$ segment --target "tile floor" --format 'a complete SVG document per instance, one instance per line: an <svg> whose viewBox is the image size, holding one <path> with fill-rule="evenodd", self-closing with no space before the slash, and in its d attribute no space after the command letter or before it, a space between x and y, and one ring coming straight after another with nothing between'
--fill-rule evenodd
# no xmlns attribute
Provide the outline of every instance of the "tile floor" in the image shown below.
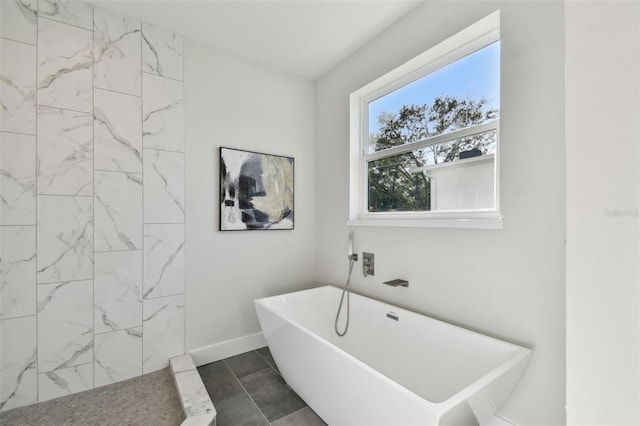
<svg viewBox="0 0 640 426"><path fill-rule="evenodd" d="M259 349L198 367L199 372L217 411L217 426L327 426L286 383L281 376L268 347Z"/></svg>

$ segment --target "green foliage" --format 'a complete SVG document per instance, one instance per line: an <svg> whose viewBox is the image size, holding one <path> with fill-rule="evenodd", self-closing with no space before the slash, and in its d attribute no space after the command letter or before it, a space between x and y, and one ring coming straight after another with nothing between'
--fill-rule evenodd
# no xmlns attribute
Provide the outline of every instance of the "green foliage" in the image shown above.
<svg viewBox="0 0 640 426"><path fill-rule="evenodd" d="M437 164L455 160L460 152L478 148L484 155L492 150L495 142L493 135L485 133L471 136L390 157L386 157L369 163L368 172L369 189L368 198L368 209L372 212L395 211L430 211L430 178L424 173L412 171L430 164ZM378 118L379 132L370 136L371 145L376 152L483 123L498 118L498 110L488 108L486 99L473 100L444 96L435 98L432 105L403 105L397 113L382 112Z"/></svg>

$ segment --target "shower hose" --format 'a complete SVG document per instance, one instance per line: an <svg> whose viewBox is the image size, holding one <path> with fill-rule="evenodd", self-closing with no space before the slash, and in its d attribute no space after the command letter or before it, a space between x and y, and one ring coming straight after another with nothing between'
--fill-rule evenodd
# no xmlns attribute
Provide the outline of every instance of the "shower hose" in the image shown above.
<svg viewBox="0 0 640 426"><path fill-rule="evenodd" d="M348 276L342 293L338 309L336 316L334 329L338 336L343 337L347 332L349 327L350 307L350 280L354 264L357 258L349 256L349 260L350 259ZM345 293L347 293L346 316L346 322L343 333L338 330L338 322L340 315L344 299Z"/></svg>

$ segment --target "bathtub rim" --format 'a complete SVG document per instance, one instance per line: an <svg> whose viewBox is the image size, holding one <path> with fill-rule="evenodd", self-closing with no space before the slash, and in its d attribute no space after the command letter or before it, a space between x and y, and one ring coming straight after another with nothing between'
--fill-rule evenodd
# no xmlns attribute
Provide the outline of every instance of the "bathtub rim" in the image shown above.
<svg viewBox="0 0 640 426"><path fill-rule="evenodd" d="M450 410L467 401L483 389L488 387L505 373L515 367L520 363L526 365L532 353L532 349L519 345L455 324L415 311L387 303L378 299L352 291L352 294L384 305L401 314L406 313L422 316L448 327L454 327L475 335L479 335L503 345L511 346L514 350L501 364L487 372L443 401L436 402L426 399L380 372L343 349L313 332L288 316L276 311L268 302L274 300L299 293L307 292L336 291L341 292L342 288L332 285L325 285L256 299L253 302L301 330L305 334L334 350L340 351L350 360L385 382L397 388L407 396L428 406L440 417Z"/></svg>

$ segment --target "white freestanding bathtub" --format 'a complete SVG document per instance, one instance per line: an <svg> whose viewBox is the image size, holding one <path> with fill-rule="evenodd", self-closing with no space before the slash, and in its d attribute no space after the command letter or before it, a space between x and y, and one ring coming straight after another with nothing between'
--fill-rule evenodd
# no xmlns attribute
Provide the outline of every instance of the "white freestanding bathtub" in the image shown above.
<svg viewBox="0 0 640 426"><path fill-rule="evenodd" d="M347 425L352 426L447 425L456 426L485 424L494 417L495 411L507 397L516 384L530 356L530 350L356 294L352 294L350 327L345 337L338 337L334 331L334 321L342 289L327 286L256 300L255 304L262 330L275 360L285 380L329 426Z"/></svg>

